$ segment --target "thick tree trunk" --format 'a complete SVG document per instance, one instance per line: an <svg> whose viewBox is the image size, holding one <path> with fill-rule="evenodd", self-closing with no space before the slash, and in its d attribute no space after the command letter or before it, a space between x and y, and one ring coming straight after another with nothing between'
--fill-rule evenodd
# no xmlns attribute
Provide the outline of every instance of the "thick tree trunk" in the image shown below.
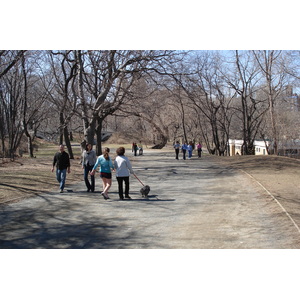
<svg viewBox="0 0 300 300"><path fill-rule="evenodd" d="M84 133L86 134L84 134L86 142L93 145L94 143L94 139L96 132L95 123L94 119L87 128L84 128Z"/></svg>
<svg viewBox="0 0 300 300"><path fill-rule="evenodd" d="M162 139L161 142L153 146L152 149L161 149L166 146L168 139L166 136L161 136Z"/></svg>
<svg viewBox="0 0 300 300"><path fill-rule="evenodd" d="M29 157L32 158L34 157L33 148L33 143L31 135L25 131L26 137L27 135L28 147Z"/></svg>

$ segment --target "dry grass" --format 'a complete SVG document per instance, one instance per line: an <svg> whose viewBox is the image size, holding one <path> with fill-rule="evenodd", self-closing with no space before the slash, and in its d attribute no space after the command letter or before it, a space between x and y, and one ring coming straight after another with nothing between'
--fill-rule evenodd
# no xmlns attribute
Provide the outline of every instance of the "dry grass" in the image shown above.
<svg viewBox="0 0 300 300"><path fill-rule="evenodd" d="M300 225L300 160L286 157L272 156L234 156L232 157L213 157L221 164L226 164L231 167L243 170L249 174L257 181L265 187L285 208Z"/></svg>
<svg viewBox="0 0 300 300"><path fill-rule="evenodd" d="M39 144L39 150L35 154L36 158L30 158L25 156L21 158L17 158L14 162L7 159L0 162L0 203L5 203L3 202L18 200L47 191L60 188L59 187L55 177L55 172L51 173L53 157L58 150L58 146L41 142ZM82 171L80 163L80 147L74 147L75 153L75 159L71 161L71 173L67 175L67 183L74 182L82 180Z"/></svg>
<svg viewBox="0 0 300 300"><path fill-rule="evenodd" d="M34 154L36 158L29 158L27 154L21 158L17 158L14 162L7 159L0 161L0 204L5 202L18 201L25 198L45 192L60 189L55 177L55 171L51 173L53 157L58 150L58 146L39 140L38 143L39 148ZM80 162L81 150L79 144L73 144L74 160L71 160L71 173L67 175L66 186L83 180L83 171ZM111 155L113 159L115 156L115 150L120 146L124 146L126 149L126 153L131 153L131 144L112 144L104 143L103 147L109 147L111 150Z"/></svg>

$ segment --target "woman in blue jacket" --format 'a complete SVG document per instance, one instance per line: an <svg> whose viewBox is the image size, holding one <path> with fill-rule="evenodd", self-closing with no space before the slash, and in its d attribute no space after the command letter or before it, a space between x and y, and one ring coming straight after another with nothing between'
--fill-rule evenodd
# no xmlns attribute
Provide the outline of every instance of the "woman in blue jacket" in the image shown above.
<svg viewBox="0 0 300 300"><path fill-rule="evenodd" d="M191 159L193 150L193 145L191 141L187 146L188 154L188 159Z"/></svg>
<svg viewBox="0 0 300 300"><path fill-rule="evenodd" d="M186 152L188 148L187 144L185 143L187 142L184 142L181 148L183 155L183 159L186 160Z"/></svg>
<svg viewBox="0 0 300 300"><path fill-rule="evenodd" d="M108 194L108 190L110 189L112 182L112 177L111 170L114 170L114 167L109 155L110 149L106 147L104 149L104 153L100 156L98 157L96 162L91 173L93 176L95 173L95 171L98 166L100 166L100 171L99 169L101 180L102 178L103 186L103 190L102 194L105 200L109 198Z"/></svg>

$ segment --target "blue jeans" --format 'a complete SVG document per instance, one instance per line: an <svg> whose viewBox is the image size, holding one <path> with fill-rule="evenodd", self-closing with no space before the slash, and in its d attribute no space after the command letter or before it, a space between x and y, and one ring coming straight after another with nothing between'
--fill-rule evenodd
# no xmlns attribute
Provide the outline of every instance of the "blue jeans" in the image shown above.
<svg viewBox="0 0 300 300"><path fill-rule="evenodd" d="M56 176L57 180L60 184L60 189L62 190L64 189L66 177L67 169L59 170L57 167L56 172Z"/></svg>

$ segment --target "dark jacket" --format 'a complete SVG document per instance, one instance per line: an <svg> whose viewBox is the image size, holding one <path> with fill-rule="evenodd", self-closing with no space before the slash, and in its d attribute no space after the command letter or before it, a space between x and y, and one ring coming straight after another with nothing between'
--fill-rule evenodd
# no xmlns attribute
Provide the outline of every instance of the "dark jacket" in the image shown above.
<svg viewBox="0 0 300 300"><path fill-rule="evenodd" d="M57 152L54 157L53 162L53 168L56 164L56 166L59 170L68 169L66 168L70 167L70 163L69 154L64 151L65 152Z"/></svg>

